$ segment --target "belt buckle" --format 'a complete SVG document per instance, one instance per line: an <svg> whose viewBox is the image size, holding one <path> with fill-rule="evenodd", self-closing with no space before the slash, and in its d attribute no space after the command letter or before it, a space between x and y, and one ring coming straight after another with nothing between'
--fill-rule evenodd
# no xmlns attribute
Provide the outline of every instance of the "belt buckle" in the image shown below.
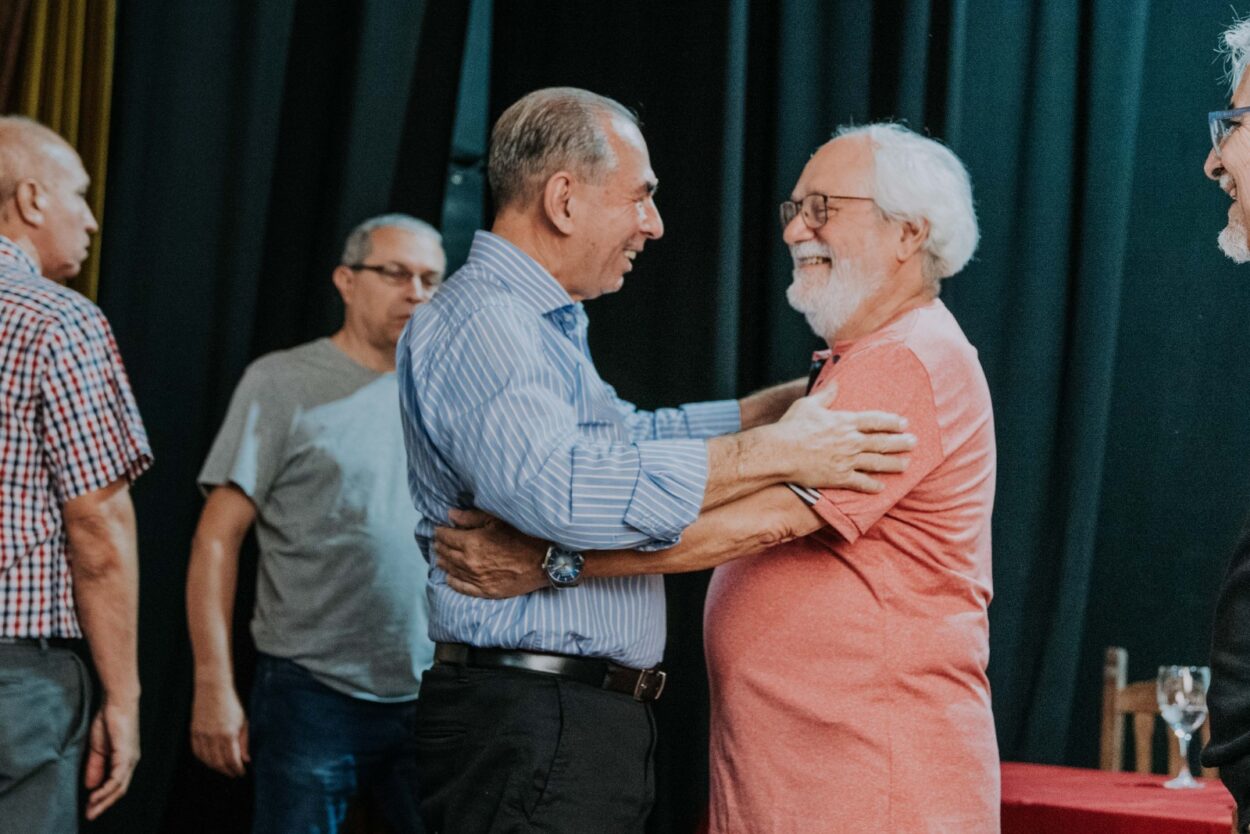
<svg viewBox="0 0 1250 834"><path fill-rule="evenodd" d="M653 701L658 700L664 690L666 684L667 674L664 670L642 670L635 685L633 696L635 700L640 701L648 700ZM654 694L650 699L644 699L643 695L646 694L652 680L659 681Z"/></svg>

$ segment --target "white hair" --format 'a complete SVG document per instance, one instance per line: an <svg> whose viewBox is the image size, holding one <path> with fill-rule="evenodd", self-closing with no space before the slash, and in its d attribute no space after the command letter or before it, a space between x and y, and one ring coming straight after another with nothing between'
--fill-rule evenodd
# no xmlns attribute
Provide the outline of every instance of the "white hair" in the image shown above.
<svg viewBox="0 0 1250 834"><path fill-rule="evenodd" d="M929 234L924 246L923 273L936 292L940 280L957 274L971 259L980 238L969 176L964 166L951 150L936 140L921 136L901 125L893 123L878 123L861 126L844 126L837 131L836 137L865 135L873 145L874 171L873 198L881 212L889 219L907 221L928 220Z"/></svg>
<svg viewBox="0 0 1250 834"><path fill-rule="evenodd" d="M1236 21L1222 34L1217 52L1224 57L1226 77L1230 87L1230 95L1235 91L1250 61L1250 17Z"/></svg>

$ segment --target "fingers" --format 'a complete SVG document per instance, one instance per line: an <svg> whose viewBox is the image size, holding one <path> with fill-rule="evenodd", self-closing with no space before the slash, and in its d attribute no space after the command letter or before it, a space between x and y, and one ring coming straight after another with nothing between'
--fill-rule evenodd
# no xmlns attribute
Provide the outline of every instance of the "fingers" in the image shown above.
<svg viewBox="0 0 1250 834"><path fill-rule="evenodd" d="M872 433L865 434L861 433L860 440L860 449L864 452L887 454L907 452L915 448L917 441L915 435L907 434Z"/></svg>
<svg viewBox="0 0 1250 834"><path fill-rule="evenodd" d="M863 412L847 413L855 428L863 432L903 432L907 427L907 420L899 415L878 411L865 411Z"/></svg>
<svg viewBox="0 0 1250 834"><path fill-rule="evenodd" d="M436 551L440 548L448 549L461 550L469 534L465 529L439 526L435 528L435 532L434 539Z"/></svg>
<svg viewBox="0 0 1250 834"><path fill-rule="evenodd" d="M487 594L477 585L471 582L463 580L453 574L449 573L446 578L448 586L459 593L470 596L486 598Z"/></svg>
<svg viewBox="0 0 1250 834"><path fill-rule="evenodd" d="M216 771L230 777L239 777L245 775L244 760L237 739L221 738L202 738L193 738L192 745L193 753L203 764Z"/></svg>
<svg viewBox="0 0 1250 834"><path fill-rule="evenodd" d="M449 518L459 529L472 529L486 526L496 520L494 516L477 509L470 509L464 510L453 508L449 511Z"/></svg>
<svg viewBox="0 0 1250 834"><path fill-rule="evenodd" d="M880 492L884 489L884 485L880 482L860 472L852 472L845 478L841 488L866 493L876 493Z"/></svg>
<svg viewBox="0 0 1250 834"><path fill-rule="evenodd" d="M133 770L119 768L117 772L111 774L109 778L98 788L89 795L86 812L87 820L93 820L118 801L127 791Z"/></svg>
<svg viewBox="0 0 1250 834"><path fill-rule="evenodd" d="M93 820L119 800L127 791L133 771L134 763L124 760L120 753L114 753L109 778L98 788L89 794L86 811L87 820Z"/></svg>
<svg viewBox="0 0 1250 834"><path fill-rule="evenodd" d="M899 473L905 471L910 461L907 457L899 455L887 455L871 453L861 453L854 458L853 463L854 469L860 472L893 473Z"/></svg>
<svg viewBox="0 0 1250 834"><path fill-rule="evenodd" d="M87 761L84 770L84 786L89 789L96 788L104 779L106 773L109 748L107 729L105 725L103 712L99 710L93 718L89 729Z"/></svg>

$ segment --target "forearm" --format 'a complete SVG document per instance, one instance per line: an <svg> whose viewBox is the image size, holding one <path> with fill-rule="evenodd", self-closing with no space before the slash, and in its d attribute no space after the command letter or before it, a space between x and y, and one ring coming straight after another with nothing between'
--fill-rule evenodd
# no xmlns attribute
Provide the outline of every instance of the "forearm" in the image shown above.
<svg viewBox="0 0 1250 834"><path fill-rule="evenodd" d="M794 401L804 395L808 381L802 377L754 393L740 400L741 428L745 430L775 422L781 418Z"/></svg>
<svg viewBox="0 0 1250 834"><path fill-rule="evenodd" d="M106 497L85 513L67 510L66 517L70 567L78 618L106 699L119 703L137 703L140 691L137 660L138 570L134 511L127 487L115 484Z"/></svg>
<svg viewBox="0 0 1250 834"><path fill-rule="evenodd" d="M786 480L789 474L782 466L779 457L770 453L770 447L765 441L766 428L759 428L723 437L707 440L708 470L702 505L703 512L738 500Z"/></svg>
<svg viewBox="0 0 1250 834"><path fill-rule="evenodd" d="M585 575L589 577L608 577L689 572L707 569L812 533L824 526L824 522L786 486L768 488L704 513L688 528L678 544L662 551L642 552L625 550L595 551L586 554Z"/></svg>
<svg viewBox="0 0 1250 834"><path fill-rule="evenodd" d="M234 687L231 644L234 602L237 588L238 560L238 544L196 532L188 571L186 604L189 632L194 658L194 682L197 687Z"/></svg>

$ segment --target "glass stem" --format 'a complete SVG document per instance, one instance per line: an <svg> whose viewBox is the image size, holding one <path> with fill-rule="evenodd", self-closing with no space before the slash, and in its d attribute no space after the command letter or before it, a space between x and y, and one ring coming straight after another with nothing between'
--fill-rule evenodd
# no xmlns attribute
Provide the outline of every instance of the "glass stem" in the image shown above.
<svg viewBox="0 0 1250 834"><path fill-rule="evenodd" d="M1177 732L1179 748L1179 753L1181 772L1177 775L1181 778L1187 780L1192 777L1188 755L1188 749L1191 738L1191 734L1186 732Z"/></svg>

